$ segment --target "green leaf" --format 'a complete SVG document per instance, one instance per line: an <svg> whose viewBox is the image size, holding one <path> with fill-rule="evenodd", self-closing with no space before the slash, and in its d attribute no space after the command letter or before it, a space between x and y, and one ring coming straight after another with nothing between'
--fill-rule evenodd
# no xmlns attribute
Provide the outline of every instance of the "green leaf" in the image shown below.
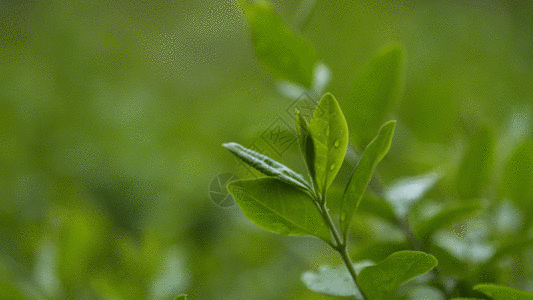
<svg viewBox="0 0 533 300"><path fill-rule="evenodd" d="M236 143L227 143L222 145L244 162L266 175L275 177L285 182L304 190L309 190L311 189L308 183L304 180L302 176L286 166L262 154L256 152L250 149L248 149Z"/></svg>
<svg viewBox="0 0 533 300"><path fill-rule="evenodd" d="M320 193L324 193L332 182L341 166L345 156L349 139L347 123L337 102L333 95L326 93L322 98L317 106L309 126L314 145L314 162L315 178L317 185L316 187Z"/></svg>
<svg viewBox="0 0 533 300"><path fill-rule="evenodd" d="M343 106L348 122L349 127L352 133L351 139L358 145L366 145L373 138L372 133L376 131L397 105L398 99L402 92L404 83L404 55L402 46L394 44L385 47L376 55L356 79L349 98L348 97L349 104Z"/></svg>
<svg viewBox="0 0 533 300"><path fill-rule="evenodd" d="M483 207L479 201L473 201L469 203L463 203L453 206L444 209L433 216L415 225L414 231L421 239L426 240L430 238L432 234L439 230L466 218L472 215Z"/></svg>
<svg viewBox="0 0 533 300"><path fill-rule="evenodd" d="M286 235L309 235L317 237L327 242L331 242L330 232L317 206L309 195L292 185L275 178L269 177L265 178L246 180L239 180L230 182L227 187L246 217L260 227L266 230Z"/></svg>
<svg viewBox="0 0 533 300"><path fill-rule="evenodd" d="M526 139L518 145L504 167L502 179L502 186L504 194L512 201L523 211L527 211L531 206L531 197L533 193L533 143L530 139Z"/></svg>
<svg viewBox="0 0 533 300"><path fill-rule="evenodd" d="M366 193L361 201L357 210L361 212L365 212L382 218L392 223L396 222L396 218L395 213L392 207L386 200L371 193Z"/></svg>
<svg viewBox="0 0 533 300"><path fill-rule="evenodd" d="M433 269L437 264L437 259L431 255L422 252L414 251L400 251L391 255L381 262L376 265L363 268L358 276L358 285L369 300L394 299L394 293L399 286L418 276L426 273Z"/></svg>
<svg viewBox="0 0 533 300"><path fill-rule="evenodd" d="M299 84L307 88L311 87L314 68L317 61L317 54L312 44L294 32L287 26L269 3L265 1L259 1L252 3L247 3L244 1L240 1L248 23L252 42L258 62L267 73L275 78L285 80Z"/></svg>
<svg viewBox="0 0 533 300"><path fill-rule="evenodd" d="M482 300L484 299L474 298L453 298L450 300Z"/></svg>
<svg viewBox="0 0 533 300"><path fill-rule="evenodd" d="M315 152L313 139L311 133L309 129L309 125L305 119L297 109L296 111L296 126L298 138L299 146L306 163L309 173L314 185L316 186L315 165Z"/></svg>
<svg viewBox="0 0 533 300"><path fill-rule="evenodd" d="M387 153L390 147L396 123L396 121L389 121L382 126L377 136L367 147L359 163L351 177L344 193L341 205L341 227L344 234L346 236L351 220L359 205L360 201L363 196L367 186L377 165Z"/></svg>
<svg viewBox="0 0 533 300"><path fill-rule="evenodd" d="M471 139L471 144L467 149L461 163L458 173L456 183L460 197L464 199L481 197L483 191L486 187L488 183L492 169L494 154L494 143L491 131L487 128L483 128Z"/></svg>
<svg viewBox="0 0 533 300"><path fill-rule="evenodd" d="M440 177L437 173L430 173L418 176L402 178L391 185L385 192L385 197L393 207L398 217L403 218L407 215L411 205L418 200L423 197L426 192L433 187Z"/></svg>
<svg viewBox="0 0 533 300"><path fill-rule="evenodd" d="M479 284L474 287L474 289L496 300L533 300L533 294L531 293L525 292L508 287L495 285L491 284Z"/></svg>
<svg viewBox="0 0 533 300"><path fill-rule="evenodd" d="M178 296L174 299L177 300L187 300L187 295L186 295L183 294Z"/></svg>
<svg viewBox="0 0 533 300"><path fill-rule="evenodd" d="M309 289L318 293L333 296L341 296L345 297L350 296L355 296L356 299L363 299L360 290L355 285L352 278L347 269L343 264L342 266L335 268L328 266L321 266L317 272L311 271L307 271L302 274L301 279ZM363 261L353 264L353 266L357 274L365 267L375 264L370 261Z"/></svg>

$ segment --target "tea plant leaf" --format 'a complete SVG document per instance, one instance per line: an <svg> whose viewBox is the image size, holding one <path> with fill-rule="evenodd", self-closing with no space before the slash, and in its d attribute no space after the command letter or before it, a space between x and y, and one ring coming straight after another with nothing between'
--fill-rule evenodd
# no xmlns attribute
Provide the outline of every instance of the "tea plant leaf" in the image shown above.
<svg viewBox="0 0 533 300"><path fill-rule="evenodd" d="M187 295L180 295L178 296L173 300L187 300Z"/></svg>
<svg viewBox="0 0 533 300"><path fill-rule="evenodd" d="M471 139L471 144L466 151L461 163L458 173L456 182L458 191L461 198L466 199L470 198L481 197L483 190L488 183L490 177L493 161L494 143L491 131L487 128L483 128Z"/></svg>
<svg viewBox="0 0 533 300"><path fill-rule="evenodd" d="M396 121L389 121L382 126L377 136L367 147L358 165L352 175L344 193L341 205L341 218L340 220L343 233L346 236L351 220L360 203L368 184L377 165L387 153L390 147L396 123Z"/></svg>
<svg viewBox="0 0 533 300"><path fill-rule="evenodd" d="M321 266L318 271L306 271L301 275L301 279L310 290L323 294L333 296L345 296L343 297L353 296L357 299L363 299L360 290L355 285L345 265L342 266L334 268L329 266ZM353 264L353 266L357 274L365 267L375 264L370 261L363 261Z"/></svg>
<svg viewBox="0 0 533 300"><path fill-rule="evenodd" d="M438 230L468 217L472 215L483 207L479 201L473 201L469 203L462 203L458 205L451 207L446 208L439 212L435 215L415 225L414 231L421 239L426 240L430 238L430 236Z"/></svg>
<svg viewBox="0 0 533 300"><path fill-rule="evenodd" d="M502 186L504 194L519 207L522 211L526 211L531 207L531 203L530 199L533 194L533 141L526 139L518 145L504 167L502 179Z"/></svg>
<svg viewBox="0 0 533 300"><path fill-rule="evenodd" d="M491 284L479 284L474 287L474 289L496 300L533 300L533 293L525 292L508 287L495 285Z"/></svg>
<svg viewBox="0 0 533 300"><path fill-rule="evenodd" d="M290 184L275 178L268 177L259 179L239 180L230 182L227 187L246 217L260 227L266 230L286 235L309 235L317 237L327 242L331 242L330 232L317 206L307 194Z"/></svg>
<svg viewBox="0 0 533 300"><path fill-rule="evenodd" d="M332 182L341 166L345 156L349 139L347 123L337 102L333 95L326 93L321 99L315 111L309 126L314 145L314 166L315 178L317 185L316 187L320 193L324 193Z"/></svg>
<svg viewBox="0 0 533 300"><path fill-rule="evenodd" d="M317 61L317 56L316 51L312 44L305 39L294 32L287 26L269 3L265 1L259 1L252 3L247 3L244 1L240 1L249 25L251 39L256 56L260 65L267 73L275 78L285 80L299 84L309 89L313 80L314 67Z"/></svg>
<svg viewBox="0 0 533 300"><path fill-rule="evenodd" d="M422 197L428 190L432 188L439 178L438 173L429 173L423 175L403 178L393 183L385 192L385 197L393 207L398 217L403 218L407 215L411 205Z"/></svg>
<svg viewBox="0 0 533 300"><path fill-rule="evenodd" d="M296 126L298 138L299 146L306 163L309 173L314 185L316 186L315 165L315 151L313 139L311 133L309 129L309 125L305 119L297 109L296 114Z"/></svg>
<svg viewBox="0 0 533 300"><path fill-rule="evenodd" d="M352 133L351 138L358 145L365 145L369 143L373 137L372 134L377 131L380 126L394 109L402 92L404 83L404 51L400 45L389 45L380 50L366 67L356 78L349 99L348 97L349 104L343 106L348 122L349 127Z"/></svg>
<svg viewBox="0 0 533 300"><path fill-rule="evenodd" d="M358 276L358 285L369 300L393 299L396 289L401 285L418 276L426 273L433 269L437 264L437 259L431 255L422 252L414 251L400 251L391 255L381 262L373 266L363 268Z"/></svg>
<svg viewBox="0 0 533 300"><path fill-rule="evenodd" d="M281 180L304 190L312 190L308 183L304 180L302 176L286 166L264 155L244 147L239 144L231 142L222 145L244 162L266 175L269 176L275 177Z"/></svg>

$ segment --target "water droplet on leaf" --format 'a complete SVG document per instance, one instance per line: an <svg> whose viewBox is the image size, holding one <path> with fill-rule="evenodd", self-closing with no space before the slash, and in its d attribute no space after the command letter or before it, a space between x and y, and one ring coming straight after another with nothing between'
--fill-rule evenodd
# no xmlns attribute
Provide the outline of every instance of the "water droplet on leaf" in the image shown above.
<svg viewBox="0 0 533 300"><path fill-rule="evenodd" d="M337 139L334 144L335 147L339 147L340 143L339 139L338 141Z"/></svg>
<svg viewBox="0 0 533 300"><path fill-rule="evenodd" d="M332 172L335 168L335 164L333 164L335 163L331 164L330 169Z"/></svg>

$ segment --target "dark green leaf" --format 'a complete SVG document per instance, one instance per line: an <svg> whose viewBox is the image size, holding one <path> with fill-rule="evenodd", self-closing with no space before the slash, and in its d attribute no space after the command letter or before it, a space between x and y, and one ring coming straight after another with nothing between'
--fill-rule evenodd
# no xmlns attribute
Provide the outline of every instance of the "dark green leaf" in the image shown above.
<svg viewBox="0 0 533 300"><path fill-rule="evenodd" d="M372 139L372 135L396 107L399 97L403 89L404 77L404 56L402 47L398 45L391 45L382 49L356 79L350 97L347 99L349 104L343 106L348 122L352 134L351 138L358 145L366 145Z"/></svg>
<svg viewBox="0 0 533 300"><path fill-rule="evenodd" d="M309 125L305 119L297 109L296 114L296 126L298 138L299 146L306 163L310 176L313 182L316 187L315 164L315 152L313 139L311 133L309 129Z"/></svg>
<svg viewBox="0 0 533 300"><path fill-rule="evenodd" d="M525 211L529 209L531 205L531 197L533 194L533 141L526 139L516 147L514 151L504 168L502 179L502 185L504 194L518 206L521 210Z"/></svg>
<svg viewBox="0 0 533 300"><path fill-rule="evenodd" d="M483 191L488 183L490 176L493 163L494 142L493 141L492 132L487 128L483 128L472 138L470 146L467 149L461 163L458 173L456 182L459 194L461 198L466 199L470 198L481 197Z"/></svg>
<svg viewBox="0 0 533 300"><path fill-rule="evenodd" d="M313 73L317 58L316 51L311 43L295 33L287 26L269 3L265 1L259 1L252 3L248 3L240 1L246 16L249 25L252 43L258 60L262 68L269 74L275 78L285 80L299 84L310 89L313 78Z"/></svg>
<svg viewBox="0 0 533 300"><path fill-rule="evenodd" d="M262 178L258 179L233 181L228 184L228 189L247 218L263 229L286 235L309 235L318 237L327 242L331 242L330 232L317 206L310 197L304 192L290 184L275 178Z"/></svg>
<svg viewBox="0 0 533 300"><path fill-rule="evenodd" d="M454 223L462 220L472 215L483 207L479 201L472 201L468 203L463 203L450 207L444 209L433 216L417 224L416 225L414 230L417 235L424 240L429 239L433 233L442 228L444 228Z"/></svg>
<svg viewBox="0 0 533 300"><path fill-rule="evenodd" d="M352 278L347 269L343 264L342 266L335 268L328 266L321 266L317 272L309 271L303 273L301 279L310 290L323 294L333 296L355 296L356 299L362 299L362 296L359 290L355 285ZM360 270L368 266L373 265L373 263L369 261L364 261L353 264L356 274L359 274Z"/></svg>
<svg viewBox="0 0 533 300"><path fill-rule="evenodd" d="M431 255L422 252L412 251L400 251L395 253L376 265L363 268L358 276L358 285L369 300L393 299L397 288L401 285L418 276L426 273L433 269L437 264L437 259Z"/></svg>
<svg viewBox="0 0 533 300"><path fill-rule="evenodd" d="M227 143L222 145L225 147L235 155L249 165L266 175L275 177L285 182L296 186L304 190L310 190L309 184L303 179L303 177L284 165L262 154L256 152L250 149L248 149L236 143Z"/></svg>
<svg viewBox="0 0 533 300"><path fill-rule="evenodd" d="M348 128L343 114L336 100L333 95L327 93L322 98L317 106L309 126L314 145L314 166L315 178L317 185L316 187L320 193L324 193L332 182L341 166L345 156L349 139L348 134Z"/></svg>
<svg viewBox="0 0 533 300"><path fill-rule="evenodd" d="M352 218L359 205L361 199L377 165L387 153L389 149L393 135L396 122L394 121L389 121L382 126L377 136L367 147L359 163L351 177L344 194L341 205L341 227L344 235L346 235Z"/></svg>
<svg viewBox="0 0 533 300"><path fill-rule="evenodd" d="M533 300L533 294L531 293L525 292L508 287L495 285L491 284L479 284L474 287L474 289L496 300Z"/></svg>

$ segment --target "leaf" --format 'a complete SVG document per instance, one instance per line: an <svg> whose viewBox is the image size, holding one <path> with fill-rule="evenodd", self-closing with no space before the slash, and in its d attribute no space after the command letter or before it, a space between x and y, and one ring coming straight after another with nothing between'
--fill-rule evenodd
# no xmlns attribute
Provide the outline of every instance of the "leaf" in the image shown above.
<svg viewBox="0 0 533 300"><path fill-rule="evenodd" d="M398 180L385 191L385 197L392 205L398 217L404 218L407 214L411 205L422 197L436 183L440 176L436 173L432 172L427 174L413 177L408 177Z"/></svg>
<svg viewBox="0 0 533 300"><path fill-rule="evenodd" d="M418 276L426 273L433 269L437 264L437 259L431 255L422 252L414 251L400 251L391 255L381 262L373 266L363 268L358 276L358 282L359 286L367 298L367 300L392 299L397 288L401 285Z"/></svg>
<svg viewBox="0 0 533 300"><path fill-rule="evenodd" d="M315 173L315 152L313 139L310 132L308 123L298 110L296 110L296 126L298 138L299 146L306 163L309 173L314 185L316 186Z"/></svg>
<svg viewBox="0 0 533 300"><path fill-rule="evenodd" d="M365 212L382 218L392 223L396 223L396 218L395 213L392 207L386 200L371 193L366 193L361 201L357 210L361 212Z"/></svg>
<svg viewBox="0 0 533 300"><path fill-rule="evenodd" d="M516 148L504 167L502 179L502 186L504 194L512 201L523 211L527 211L531 205L531 197L533 193L533 142L529 139L524 139Z"/></svg>
<svg viewBox="0 0 533 300"><path fill-rule="evenodd" d="M341 205L341 227L344 234L346 236L351 220L359 205L360 201L363 196L367 186L377 165L383 158L389 150L395 127L397 121L389 121L382 126L377 136L367 147L359 163L353 173L345 190Z"/></svg>
<svg viewBox="0 0 533 300"><path fill-rule="evenodd" d="M292 31L287 26L269 3L265 1L259 1L252 3L247 3L244 1L240 1L246 17L249 26L252 43L257 58L260 65L267 73L275 78L285 80L299 84L309 89L313 80L313 73L315 65L317 61L317 54L315 49L312 44Z"/></svg>
<svg viewBox="0 0 533 300"><path fill-rule="evenodd" d="M354 283L353 280L346 267L343 264L342 266L335 268L328 266L321 266L317 272L307 271L302 274L301 279L310 290L323 294L333 296L355 296L356 299L363 299L361 293ZM353 264L353 266L357 274L365 267L373 265L373 262L369 261L363 261Z"/></svg>
<svg viewBox="0 0 533 300"><path fill-rule="evenodd" d="M178 296L174 299L177 300L187 300L187 295L186 295L183 294Z"/></svg>
<svg viewBox="0 0 533 300"><path fill-rule="evenodd" d="M372 133L378 130L379 126L383 123L388 116L395 108L403 89L405 73L404 70L405 60L403 50L400 45L394 44L385 47L379 51L362 72L357 76L349 98L348 97L349 104L343 106L348 122L349 127L352 133L351 138L355 141L357 145L366 145L373 138Z"/></svg>
<svg viewBox="0 0 533 300"><path fill-rule="evenodd" d="M286 235L309 235L317 237L327 242L331 242L330 232L318 208L311 197L302 191L292 185L278 179L269 177L249 180L239 180L230 182L227 187L246 217L260 227L266 230Z"/></svg>
<svg viewBox="0 0 533 300"><path fill-rule="evenodd" d="M474 287L474 289L496 300L533 300L533 294L531 293L525 292L508 287L495 285L491 284L479 284Z"/></svg>
<svg viewBox="0 0 533 300"><path fill-rule="evenodd" d="M333 95L326 93L322 98L317 106L309 126L314 145L314 160L315 178L317 185L316 187L320 193L324 193L332 182L341 166L345 156L349 139L348 134L348 128L343 114L336 100Z"/></svg>
<svg viewBox="0 0 533 300"><path fill-rule="evenodd" d="M461 198L466 199L470 198L481 197L483 191L486 187L488 183L492 169L494 153L494 143L491 131L487 128L483 128L471 139L471 144L466 151L461 163L458 173L456 183L459 194Z"/></svg>
<svg viewBox="0 0 533 300"><path fill-rule="evenodd" d="M280 163L262 154L256 152L250 149L248 149L236 143L227 143L222 145L244 162L266 175L269 176L275 177L285 182L298 187L304 190L311 190L308 183L304 180L302 176L291 169Z"/></svg>
<svg viewBox="0 0 533 300"><path fill-rule="evenodd" d="M472 215L476 212L482 208L480 201L473 201L469 203L461 203L461 204L446 208L435 215L415 225L414 231L421 239L425 240L429 239L432 234L438 230L446 227L450 225L466 218Z"/></svg>

